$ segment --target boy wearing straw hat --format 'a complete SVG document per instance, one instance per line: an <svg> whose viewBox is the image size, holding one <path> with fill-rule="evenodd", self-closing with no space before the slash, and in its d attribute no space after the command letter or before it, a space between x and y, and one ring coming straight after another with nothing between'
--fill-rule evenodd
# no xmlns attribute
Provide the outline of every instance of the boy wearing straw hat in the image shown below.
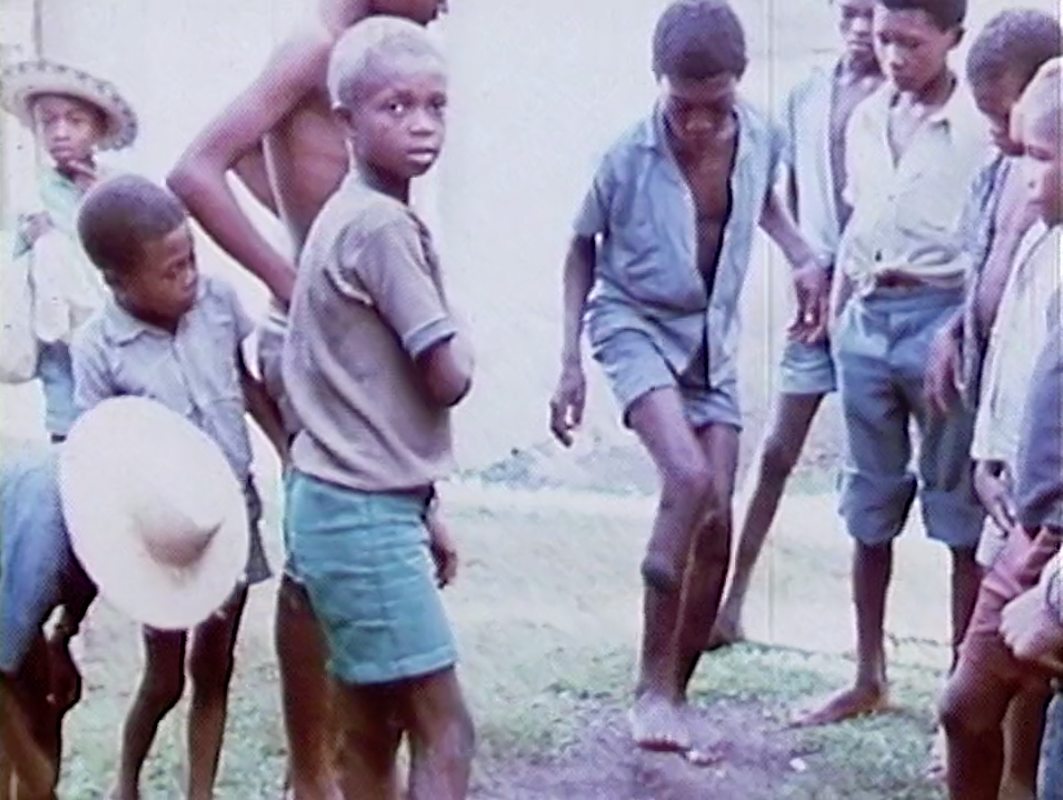
<svg viewBox="0 0 1063 800"><path fill-rule="evenodd" d="M262 582L271 575L258 533L261 505L252 476L252 454L244 411L249 411L285 460L286 441L279 413L260 383L249 374L240 348L253 328L232 287L216 278L198 273L186 211L171 193L136 175L106 180L86 197L79 214L78 230L83 246L113 292L112 301L78 333L73 348L76 407L82 413L111 397L132 395L151 398L187 419L219 445L243 491L248 512L249 551L244 582L218 614L194 629L189 664L193 688L189 727L189 798L211 798L220 754L235 641L249 586ZM146 667L124 731L120 770L113 797L126 800L138 797L139 775L161 720L183 695L187 631L171 626L145 626Z"/></svg>
<svg viewBox="0 0 1063 800"><path fill-rule="evenodd" d="M37 342L38 361L35 376L41 381L45 400L45 426L53 441L62 440L74 418L73 389L69 346L74 330L105 302L107 291L78 245L75 227L77 209L85 192L106 174L97 160L97 151L122 149L133 144L139 127L134 111L114 85L76 68L46 60L16 63L2 70L2 107L19 118L31 131L51 162L38 176L39 195L35 211L20 216L13 258L32 255L31 280L31 331Z"/></svg>
<svg viewBox="0 0 1063 800"><path fill-rule="evenodd" d="M54 798L61 758L61 718L79 699L82 684L68 647L97 592L132 619L158 627L188 627L198 624L223 604L235 587L247 555L246 517L241 490L218 446L189 423L158 404L137 397L106 401L80 419L61 448L8 455L0 465L0 527L3 555L0 577L0 611L4 630L0 650L0 798ZM62 617L47 640L42 629L55 608L62 608Z"/></svg>
<svg viewBox="0 0 1063 800"><path fill-rule="evenodd" d="M440 268L427 228L409 207L410 182L429 171L442 147L447 89L443 57L422 27L396 17L374 17L354 27L335 45L328 68L329 96L354 160L347 175L315 220L301 254L282 361L284 383L301 427L294 441L286 512L291 560L303 580L326 640L345 740L341 784L345 798L397 799L396 753L402 734L410 736L409 800L458 800L467 794L474 735L456 672L457 648L437 587L427 520L436 484L453 470L449 409L463 399L471 386L472 358L444 292Z"/></svg>

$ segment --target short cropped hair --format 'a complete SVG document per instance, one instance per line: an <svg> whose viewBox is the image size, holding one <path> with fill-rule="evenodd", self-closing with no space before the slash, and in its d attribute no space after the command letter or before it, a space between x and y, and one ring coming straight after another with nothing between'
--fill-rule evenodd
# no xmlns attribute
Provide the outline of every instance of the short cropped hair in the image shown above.
<svg viewBox="0 0 1063 800"><path fill-rule="evenodd" d="M1027 9L1008 9L994 16L985 26L972 44L967 57L966 68L968 83L980 85L998 80L1005 75L1015 75L1025 85L1044 63L1063 54L1063 31L1057 18L1037 10Z"/></svg>
<svg viewBox="0 0 1063 800"><path fill-rule="evenodd" d="M738 16L726 0L676 0L667 7L658 20L654 31L652 47L653 69L655 76L697 81L728 74L741 78L748 64L745 34Z"/></svg>
<svg viewBox="0 0 1063 800"><path fill-rule="evenodd" d="M1025 89L1012 114L1011 121L1011 134L1014 141L1026 142L1031 134L1044 137L1050 140L1058 138L1062 134L1063 120L1063 58L1057 57L1044 63L1039 69Z"/></svg>
<svg viewBox="0 0 1063 800"><path fill-rule="evenodd" d="M413 57L437 62L441 69L445 63L442 54L425 28L405 18L381 15L370 17L354 25L341 37L333 48L328 67L327 82L331 104L335 108L354 108L373 82L388 74L388 69L401 59Z"/></svg>
<svg viewBox="0 0 1063 800"><path fill-rule="evenodd" d="M108 179L93 188L84 199L78 215L77 224L78 234L85 252L96 267L102 271L109 281L135 273L143 257L143 243L157 240L171 233L187 220L187 212L175 195L145 178L134 175L123 175Z"/></svg>
<svg viewBox="0 0 1063 800"><path fill-rule="evenodd" d="M878 0L879 4L891 11L922 11L929 17L940 30L945 31L961 26L965 21L967 13L967 0Z"/></svg>

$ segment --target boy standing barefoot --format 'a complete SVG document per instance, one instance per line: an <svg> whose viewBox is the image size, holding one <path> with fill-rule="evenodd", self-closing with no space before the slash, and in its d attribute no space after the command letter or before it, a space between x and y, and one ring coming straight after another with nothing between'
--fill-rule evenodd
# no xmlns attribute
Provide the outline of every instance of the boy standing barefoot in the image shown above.
<svg viewBox="0 0 1063 800"><path fill-rule="evenodd" d="M409 207L410 181L430 170L442 147L447 90L443 59L422 28L399 18L379 17L358 24L337 43L328 70L329 95L353 157L350 170L315 221L302 251L283 356L283 378L301 427L294 440L287 517L293 566L302 577L328 646L329 669L338 686L338 709L343 737L341 789L348 800L397 798L396 753L402 734L409 737L411 759L408 790L410 800L459 800L467 794L474 732L456 674L457 649L436 584L426 520L437 483L452 470L449 410L465 396L471 385L472 359L448 304L429 232Z"/></svg>
<svg viewBox="0 0 1063 800"><path fill-rule="evenodd" d="M281 379L281 353L297 259L314 218L345 176L348 164L343 132L333 117L326 86L326 69L333 44L349 27L375 14L395 14L426 25L446 7L442 0L320 0L317 17L277 47L255 80L196 138L171 172L168 183L200 225L237 262L265 283L273 297L268 318L259 331L259 367L267 390L281 409L289 437L299 429ZM332 726L324 722L332 712L324 664L325 646L308 604L305 591L289 560L280 580L275 631L287 738L289 783L294 799L313 800L334 796L335 746ZM241 208L225 177L234 171L259 202L279 217L290 235L294 256L283 255L274 249Z"/></svg>
<svg viewBox="0 0 1063 800"><path fill-rule="evenodd" d="M854 107L880 86L883 79L874 51L871 32L874 0L831 0L845 48L831 72L818 71L793 89L786 106L787 149L789 202L804 236L833 262L842 233L851 211L844 198L846 127ZM826 395L836 389L833 360L827 339L809 342L792 335L785 348L780 373L781 386L771 427L764 442L754 488L740 535L733 578L709 647L724 646L744 639L742 613L752 574L781 499L787 479L796 464L813 421Z"/></svg>
<svg viewBox="0 0 1063 800"><path fill-rule="evenodd" d="M635 431L658 467L662 485L657 515L641 569L645 587L639 675L629 721L636 744L645 748L684 751L691 745L685 714L687 687L711 634L730 559L731 505L741 419L737 396L738 299L748 268L757 219L782 247L789 261L799 268L803 324L816 327L827 273L771 192L782 149L782 135L736 93L747 63L743 28L731 7L722 0L682 0L670 4L658 21L653 40L654 69L662 94L651 115L626 133L605 156L580 211L565 266L563 372L551 404L551 431L567 446L583 412L585 386L580 348L584 311L594 358L601 364L621 408L625 424Z"/></svg>

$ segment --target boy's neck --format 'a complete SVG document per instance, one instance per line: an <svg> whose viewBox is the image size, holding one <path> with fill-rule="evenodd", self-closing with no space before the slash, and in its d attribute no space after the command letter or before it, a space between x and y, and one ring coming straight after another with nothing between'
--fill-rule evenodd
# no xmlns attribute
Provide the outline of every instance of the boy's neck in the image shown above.
<svg viewBox="0 0 1063 800"><path fill-rule="evenodd" d="M866 79L882 77L882 73L877 61L873 59L862 59L854 58L850 53L844 52L839 60L838 76L844 84L855 83Z"/></svg>
<svg viewBox="0 0 1063 800"><path fill-rule="evenodd" d="M918 90L912 91L898 91L898 98L905 99L914 105L918 105L928 108L938 108L945 105L952 95L957 85L956 79L953 73L946 67L941 73Z"/></svg>
<svg viewBox="0 0 1063 800"><path fill-rule="evenodd" d="M408 179L397 178L393 175L386 173L367 163L360 162L357 166L357 173L361 182L371 189L393 198L404 204L409 205L410 183Z"/></svg>
<svg viewBox="0 0 1063 800"><path fill-rule="evenodd" d="M132 306L120 297L116 295L116 301L120 307L136 320L143 323L167 332L172 335L176 334L178 328L180 324L181 317L174 318L164 317L141 311Z"/></svg>

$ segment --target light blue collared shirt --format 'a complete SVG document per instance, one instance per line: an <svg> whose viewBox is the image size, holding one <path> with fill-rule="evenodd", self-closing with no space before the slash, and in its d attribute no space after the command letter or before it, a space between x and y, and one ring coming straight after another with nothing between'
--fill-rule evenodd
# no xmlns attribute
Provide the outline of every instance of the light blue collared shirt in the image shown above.
<svg viewBox="0 0 1063 800"><path fill-rule="evenodd" d="M594 282L586 314L587 331L594 350L620 330L637 330L649 335L676 374L685 372L701 348L707 345L709 386L717 388L736 382L739 326L739 296L748 270L753 237L780 164L784 134L749 104L741 100L736 107L739 128L737 153L730 183L732 202L730 216L724 229L711 297L697 265L696 211L691 192L667 141L662 110L657 105L653 113L625 132L604 157L574 223L575 234L584 237L600 236Z"/></svg>
<svg viewBox="0 0 1063 800"><path fill-rule="evenodd" d="M831 116L836 65L833 69L816 69L813 74L797 85L788 96L783 118L787 136L783 160L792 167L797 193L797 220L799 228L810 246L819 254L834 257L838 248L841 236L840 216L835 191L837 177L833 173L831 146Z"/></svg>
<svg viewBox="0 0 1063 800"><path fill-rule="evenodd" d="M236 359L239 346L253 332L253 324L244 310L232 286L215 276L200 275L196 303L180 320L175 335L133 317L113 300L78 331L72 347L76 407L80 416L107 398L118 396L140 396L155 400L191 421L221 447L242 486L248 483L251 474L252 454L245 416L245 400Z"/></svg>

